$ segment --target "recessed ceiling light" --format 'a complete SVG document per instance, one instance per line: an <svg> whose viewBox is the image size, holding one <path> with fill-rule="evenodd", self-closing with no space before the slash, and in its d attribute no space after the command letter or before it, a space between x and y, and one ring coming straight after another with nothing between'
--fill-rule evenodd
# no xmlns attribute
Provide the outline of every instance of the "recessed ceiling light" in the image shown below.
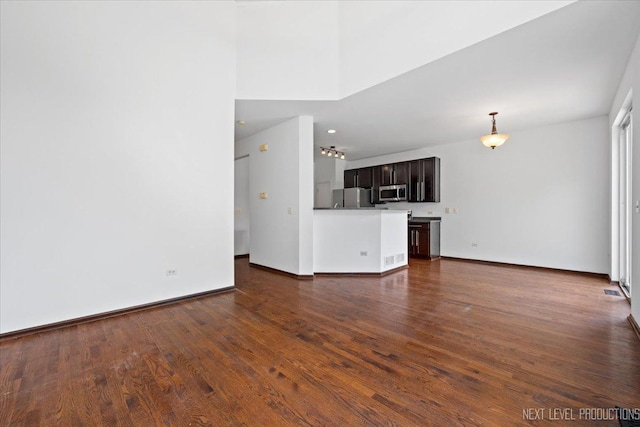
<svg viewBox="0 0 640 427"><path fill-rule="evenodd" d="M327 131L329 134L333 134L336 133L336 130L334 129L330 129Z"/></svg>
<svg viewBox="0 0 640 427"><path fill-rule="evenodd" d="M238 120L236 123L239 125L246 125L246 121L244 120Z"/></svg>

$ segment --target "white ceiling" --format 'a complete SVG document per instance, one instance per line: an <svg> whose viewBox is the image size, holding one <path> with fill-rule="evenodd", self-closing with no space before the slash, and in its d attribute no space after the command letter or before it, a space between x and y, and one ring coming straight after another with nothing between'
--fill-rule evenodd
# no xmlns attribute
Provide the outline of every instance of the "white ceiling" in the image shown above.
<svg viewBox="0 0 640 427"><path fill-rule="evenodd" d="M315 124L314 137L316 146L335 146L352 160L476 138L490 131L489 111L500 111L497 120L498 131L503 133L607 114L631 51L640 31L640 1L580 1L363 91L337 101L270 101L236 100L236 120L246 120L247 126L236 126L236 141L298 115L313 115ZM329 135L326 129L337 129L337 134Z"/></svg>

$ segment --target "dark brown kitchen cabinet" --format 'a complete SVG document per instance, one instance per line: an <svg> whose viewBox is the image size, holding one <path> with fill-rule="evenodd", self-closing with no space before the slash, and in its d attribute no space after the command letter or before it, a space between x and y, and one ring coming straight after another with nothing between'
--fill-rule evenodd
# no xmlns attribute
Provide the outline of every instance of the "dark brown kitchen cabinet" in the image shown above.
<svg viewBox="0 0 640 427"><path fill-rule="evenodd" d="M408 249L409 257L417 258L434 259L440 257L440 221L414 222L410 221L408 227Z"/></svg>
<svg viewBox="0 0 640 427"><path fill-rule="evenodd" d="M440 202L440 159L436 157L422 159L409 161L409 175L408 202Z"/></svg>
<svg viewBox="0 0 640 427"><path fill-rule="evenodd" d="M369 189L373 187L372 173L373 167L362 168L358 169L358 187Z"/></svg>
<svg viewBox="0 0 640 427"><path fill-rule="evenodd" d="M344 188L351 188L358 187L358 171L357 169L354 169L350 170L345 170L344 173Z"/></svg>
<svg viewBox="0 0 640 427"><path fill-rule="evenodd" d="M394 168L395 180L396 182L393 184L408 184L409 180L409 162L403 162L395 164Z"/></svg>
<svg viewBox="0 0 640 427"><path fill-rule="evenodd" d="M368 188L366 189L372 188L373 184L372 177L372 167L365 167L367 168L353 169L344 171L344 188L355 188L353 187Z"/></svg>
<svg viewBox="0 0 640 427"><path fill-rule="evenodd" d="M356 187L372 189L372 202L377 203L379 186L407 184L407 202L440 202L440 158L434 157L416 160L380 165L344 171L344 188L352 188Z"/></svg>
<svg viewBox="0 0 640 427"><path fill-rule="evenodd" d="M409 167L408 162L402 162L398 163L388 164L377 166L378 179L374 179L374 185L377 180L378 185L388 185L407 184L409 173L408 174Z"/></svg>
<svg viewBox="0 0 640 427"><path fill-rule="evenodd" d="M374 166L370 169L372 169L372 186L374 189L378 189L381 184L381 173L382 165L377 165L379 166Z"/></svg>
<svg viewBox="0 0 640 427"><path fill-rule="evenodd" d="M380 165L379 171L380 169L380 185L393 185L394 183L394 170L393 165L386 164L381 166Z"/></svg>

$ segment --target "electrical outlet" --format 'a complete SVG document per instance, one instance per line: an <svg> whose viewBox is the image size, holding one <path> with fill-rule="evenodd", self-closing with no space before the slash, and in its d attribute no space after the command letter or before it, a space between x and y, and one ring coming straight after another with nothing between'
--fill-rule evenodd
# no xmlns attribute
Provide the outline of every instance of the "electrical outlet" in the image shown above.
<svg viewBox="0 0 640 427"><path fill-rule="evenodd" d="M241 210L239 209L235 209L234 213L236 217L237 216L240 216L241 214Z"/></svg>
<svg viewBox="0 0 640 427"><path fill-rule="evenodd" d="M292 207L288 207L287 209L287 213L290 215L294 214L293 213L293 209Z"/></svg>
<svg viewBox="0 0 640 427"><path fill-rule="evenodd" d="M448 208L445 208L445 213L448 214L450 213L450 208L446 207Z"/></svg>
<svg viewBox="0 0 640 427"><path fill-rule="evenodd" d="M167 269L166 272L166 276L177 276L177 269Z"/></svg>
<svg viewBox="0 0 640 427"><path fill-rule="evenodd" d="M459 208L455 207L453 209L453 213L456 214L457 214L459 210L457 209Z"/></svg>

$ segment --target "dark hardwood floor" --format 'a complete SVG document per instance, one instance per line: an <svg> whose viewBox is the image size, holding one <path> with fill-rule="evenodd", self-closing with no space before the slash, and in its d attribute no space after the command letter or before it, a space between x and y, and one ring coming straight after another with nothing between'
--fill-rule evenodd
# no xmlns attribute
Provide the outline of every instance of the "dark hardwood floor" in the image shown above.
<svg viewBox="0 0 640 427"><path fill-rule="evenodd" d="M0 346L0 425L137 426L171 425L260 426L312 425L497 426L537 425L618 426L617 420L592 421L581 419L589 408L601 408L592 416L612 415L604 410L617 406L640 408L640 344L628 322L629 305L623 297L605 295L603 289L613 289L606 279L582 274L442 259L437 261L411 260L411 268L385 277L318 277L312 281L295 279L249 267L247 259L237 259L235 291L2 342ZM571 415L574 421L558 420Z"/></svg>

